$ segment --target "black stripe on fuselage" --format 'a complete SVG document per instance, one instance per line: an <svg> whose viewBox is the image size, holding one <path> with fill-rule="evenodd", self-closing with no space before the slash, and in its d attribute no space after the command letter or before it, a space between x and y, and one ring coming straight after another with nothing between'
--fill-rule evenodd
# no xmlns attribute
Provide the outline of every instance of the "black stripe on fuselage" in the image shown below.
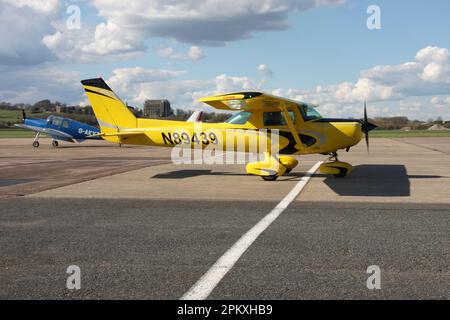
<svg viewBox="0 0 450 320"><path fill-rule="evenodd" d="M295 149L296 144L297 144L295 139L291 132L287 131L279 130L279 135L287 139L289 144L279 151L279 154L293 154L299 151L296 147ZM309 135L303 134L298 134L302 143L306 145L308 147L310 147L316 143L317 141L315 138ZM263 128L259 129L236 128L232 128L236 130L252 131L256 131L267 130L267 133L270 134L272 130Z"/></svg>
<svg viewBox="0 0 450 320"><path fill-rule="evenodd" d="M362 123L362 121L357 119L350 119L332 118L320 118L320 119L313 121L316 122L328 123L333 122L347 122Z"/></svg>

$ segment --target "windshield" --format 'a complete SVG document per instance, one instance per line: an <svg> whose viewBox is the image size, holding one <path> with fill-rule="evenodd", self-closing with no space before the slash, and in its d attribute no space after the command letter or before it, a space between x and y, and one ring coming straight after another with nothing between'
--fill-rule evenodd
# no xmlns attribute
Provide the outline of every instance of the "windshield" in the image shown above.
<svg viewBox="0 0 450 320"><path fill-rule="evenodd" d="M318 111L313 107L311 105L303 104L299 107L304 120L305 121L309 121L317 119L322 118L322 117Z"/></svg>
<svg viewBox="0 0 450 320"><path fill-rule="evenodd" d="M250 118L251 114L250 112L243 111L236 114L232 115L229 119L225 121L226 123L235 124L245 124L248 120Z"/></svg>

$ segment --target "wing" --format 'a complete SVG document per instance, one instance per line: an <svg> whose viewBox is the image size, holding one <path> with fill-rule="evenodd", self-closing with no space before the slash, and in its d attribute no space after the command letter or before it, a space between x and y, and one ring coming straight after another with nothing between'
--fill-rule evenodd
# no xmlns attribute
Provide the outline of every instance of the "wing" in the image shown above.
<svg viewBox="0 0 450 320"><path fill-rule="evenodd" d="M233 93L222 95L202 98L198 101L204 102L217 109L231 110L260 111L272 111L276 110L282 112L289 129L296 143L295 148L301 151L304 147L293 122L288 113L288 108L297 108L300 104L292 100L267 94L259 92L241 92L239 93Z"/></svg>
<svg viewBox="0 0 450 320"><path fill-rule="evenodd" d="M58 140L73 142L75 142L75 141L71 135L61 131L49 128L40 127L36 126L32 126L23 124L15 124L15 126L25 129L46 134L52 137L53 139Z"/></svg>
<svg viewBox="0 0 450 320"><path fill-rule="evenodd" d="M299 103L289 99L275 96L259 92L239 92L237 93L232 93L221 95L200 98L199 101L207 104L217 109L236 111L237 110L243 110L247 111L258 110L272 110L277 109L281 110L282 106L291 107L289 106L299 105Z"/></svg>

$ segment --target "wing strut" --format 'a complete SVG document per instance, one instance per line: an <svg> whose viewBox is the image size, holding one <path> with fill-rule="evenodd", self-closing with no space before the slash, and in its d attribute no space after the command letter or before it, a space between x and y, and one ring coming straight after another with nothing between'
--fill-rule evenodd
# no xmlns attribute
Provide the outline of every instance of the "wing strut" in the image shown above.
<svg viewBox="0 0 450 320"><path fill-rule="evenodd" d="M280 104L280 108L282 112L287 124L296 143L295 148L301 151L304 149L303 144L298 134L294 124L288 112L288 110L285 103L283 102L281 103Z"/></svg>

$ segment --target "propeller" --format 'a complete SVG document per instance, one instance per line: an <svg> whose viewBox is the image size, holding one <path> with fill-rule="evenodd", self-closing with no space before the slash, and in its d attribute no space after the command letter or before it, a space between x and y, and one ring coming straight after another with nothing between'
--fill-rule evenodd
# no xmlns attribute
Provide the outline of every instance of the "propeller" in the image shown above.
<svg viewBox="0 0 450 320"><path fill-rule="evenodd" d="M367 112L366 101L364 103L364 129L366 145L367 150L369 153L369 131L367 129L368 120L367 116Z"/></svg>
<svg viewBox="0 0 450 320"><path fill-rule="evenodd" d="M366 146L368 153L369 151L369 132L377 127L377 126L373 124L368 121L366 101L364 103L364 118L362 122L362 131L363 131L365 135Z"/></svg>
<svg viewBox="0 0 450 320"><path fill-rule="evenodd" d="M25 120L26 118L25 110L23 108L22 110L22 120Z"/></svg>

